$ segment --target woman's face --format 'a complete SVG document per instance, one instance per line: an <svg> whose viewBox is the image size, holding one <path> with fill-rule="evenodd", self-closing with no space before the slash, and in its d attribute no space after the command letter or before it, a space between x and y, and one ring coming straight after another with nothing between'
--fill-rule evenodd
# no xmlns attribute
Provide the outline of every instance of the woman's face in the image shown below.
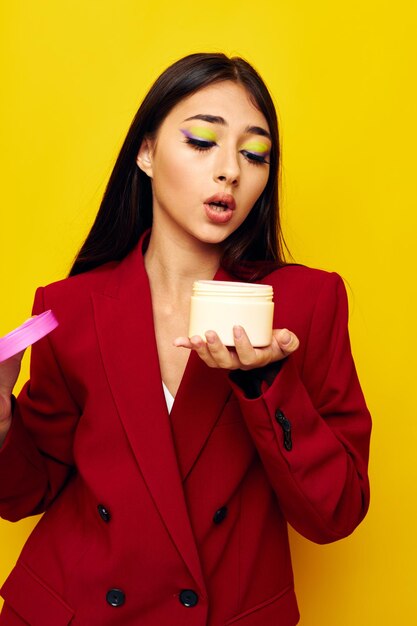
<svg viewBox="0 0 417 626"><path fill-rule="evenodd" d="M241 86L230 81L225 81L204 88L178 103L165 118L155 137L145 139L137 156L137 164L152 180L153 206L153 223L155 228L162 228L164 232L193 238L206 243L219 243L225 240L245 219L265 187L269 176L269 157L271 146L268 124L264 116L250 101L247 91Z"/></svg>

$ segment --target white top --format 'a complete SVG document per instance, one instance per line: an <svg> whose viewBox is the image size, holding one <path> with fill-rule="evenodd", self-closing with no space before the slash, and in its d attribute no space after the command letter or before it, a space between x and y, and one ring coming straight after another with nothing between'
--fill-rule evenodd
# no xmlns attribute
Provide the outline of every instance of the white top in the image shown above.
<svg viewBox="0 0 417 626"><path fill-rule="evenodd" d="M162 380L163 389L167 406L168 412L170 413L174 402L174 398L168 389L163 381Z"/></svg>

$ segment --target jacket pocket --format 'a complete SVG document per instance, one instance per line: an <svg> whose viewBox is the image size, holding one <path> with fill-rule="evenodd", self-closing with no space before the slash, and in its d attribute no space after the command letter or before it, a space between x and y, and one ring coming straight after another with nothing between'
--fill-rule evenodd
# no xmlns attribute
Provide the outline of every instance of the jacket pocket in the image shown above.
<svg viewBox="0 0 417 626"><path fill-rule="evenodd" d="M18 562L1 588L0 594L15 613L31 626L68 626L74 615L74 611L49 587L40 579L23 563Z"/></svg>
<svg viewBox="0 0 417 626"><path fill-rule="evenodd" d="M225 626L270 626L278 624L281 626L295 626L299 621L299 613L296 599L293 587L291 586L269 599L237 615L225 622Z"/></svg>

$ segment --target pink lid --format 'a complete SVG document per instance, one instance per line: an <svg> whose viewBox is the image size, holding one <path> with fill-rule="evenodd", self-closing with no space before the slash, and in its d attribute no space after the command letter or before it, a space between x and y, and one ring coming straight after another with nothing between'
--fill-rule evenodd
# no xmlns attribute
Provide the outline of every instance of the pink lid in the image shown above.
<svg viewBox="0 0 417 626"><path fill-rule="evenodd" d="M58 322L50 309L38 315L30 318L17 328L4 336L0 338L0 362L4 361L14 355L25 349L46 335L58 326Z"/></svg>

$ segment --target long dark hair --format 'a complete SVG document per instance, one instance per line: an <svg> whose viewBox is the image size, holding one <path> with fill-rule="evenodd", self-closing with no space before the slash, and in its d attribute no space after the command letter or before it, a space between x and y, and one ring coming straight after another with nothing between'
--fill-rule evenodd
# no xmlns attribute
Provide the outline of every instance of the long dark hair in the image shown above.
<svg viewBox="0 0 417 626"><path fill-rule="evenodd" d="M260 76L250 64L240 57L229 58L221 53L196 53L182 58L166 69L155 82L144 99L132 122L113 169L94 223L71 268L69 276L83 273L107 262L122 259L135 247L141 234L152 225L152 191L150 178L137 166L136 157L144 137L155 133L167 115L180 100L206 86L223 81L231 81L241 84L247 91L252 102L264 115L268 123L272 141L269 176L265 189L242 224L223 242L221 265L234 274L248 280L255 280L268 272L271 268L285 265L284 254L285 245L280 226L279 209L280 148L277 117L273 102L266 86Z"/></svg>

